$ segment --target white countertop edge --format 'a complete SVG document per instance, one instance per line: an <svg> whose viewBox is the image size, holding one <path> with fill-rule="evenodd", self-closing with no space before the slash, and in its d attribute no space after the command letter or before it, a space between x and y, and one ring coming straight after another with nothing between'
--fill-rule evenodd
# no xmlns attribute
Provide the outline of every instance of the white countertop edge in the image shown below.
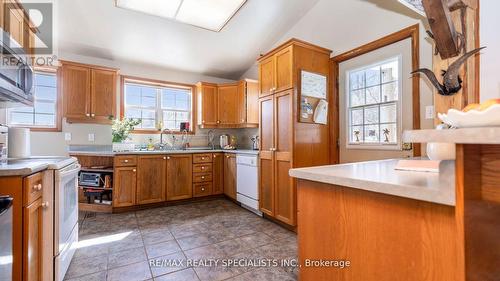
<svg viewBox="0 0 500 281"><path fill-rule="evenodd" d="M438 142L445 143L468 144L500 144L500 127L483 127L481 128L465 128L441 130L430 129L420 130L407 130L403 132L403 142L412 143L419 143Z"/></svg>
<svg viewBox="0 0 500 281"><path fill-rule="evenodd" d="M258 155L260 151L256 150L225 150L217 149L215 150L177 150L155 151L121 151L117 152L107 151L77 151L79 150L72 151L68 151L68 154L73 155L79 155L100 156L104 156L125 155L143 155L156 154L160 155L165 154L185 154L208 153L224 153L243 154L247 154Z"/></svg>
<svg viewBox="0 0 500 281"><path fill-rule="evenodd" d="M290 176L299 179L306 180L328 184L348 187L362 190L369 191L406 198L441 204L451 206L455 206L456 202L455 195L455 188L454 184L446 188L438 189L432 189L411 185L399 184L354 178L344 176L328 175L316 170L318 169L325 168L330 168L335 169L336 167L356 164L360 164L373 162L394 161L395 159L389 160L371 161L348 164L333 165L305 168L291 169L289 172ZM421 175L425 176L428 173L422 172L398 171L394 170L394 172L402 173L410 173L413 175Z"/></svg>

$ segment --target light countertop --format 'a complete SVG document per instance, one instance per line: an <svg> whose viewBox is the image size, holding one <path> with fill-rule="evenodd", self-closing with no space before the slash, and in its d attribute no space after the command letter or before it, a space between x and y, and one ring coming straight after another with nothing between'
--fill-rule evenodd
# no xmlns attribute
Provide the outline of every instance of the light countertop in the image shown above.
<svg viewBox="0 0 500 281"><path fill-rule="evenodd" d="M71 147L67 152L71 155L77 155L100 156L129 155L156 154L183 154L206 153L225 153L244 154L259 155L259 150L239 149L234 150L210 149L200 149L194 148L186 150L182 150L146 151L144 150L116 152L112 151L110 146L79 146L77 147Z"/></svg>
<svg viewBox="0 0 500 281"><path fill-rule="evenodd" d="M353 188L396 196L452 206L455 205L455 161L445 161L441 162L439 173L404 171L400 171L393 169L397 166L398 159L392 159L390 160L385 160L362 162L347 164L291 169L289 173L293 177L300 179Z"/></svg>
<svg viewBox="0 0 500 281"><path fill-rule="evenodd" d="M12 159L8 159L8 163L0 165L0 176L24 176L39 172L48 169L59 169L68 165L76 161L76 158L66 157L30 157L32 158Z"/></svg>
<svg viewBox="0 0 500 281"><path fill-rule="evenodd" d="M500 144L500 127L486 127L482 128L465 128L441 130L430 129L422 130L412 130L404 131L403 136L403 142L412 143L419 143L438 142L445 143L468 144Z"/></svg>

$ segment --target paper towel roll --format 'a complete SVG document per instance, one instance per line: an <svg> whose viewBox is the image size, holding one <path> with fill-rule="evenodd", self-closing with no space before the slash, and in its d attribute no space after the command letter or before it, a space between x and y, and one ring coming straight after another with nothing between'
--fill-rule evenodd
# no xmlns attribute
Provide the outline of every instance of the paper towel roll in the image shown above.
<svg viewBox="0 0 500 281"><path fill-rule="evenodd" d="M31 156L30 143L30 130L27 128L9 128L8 135L8 152L9 158L27 158Z"/></svg>

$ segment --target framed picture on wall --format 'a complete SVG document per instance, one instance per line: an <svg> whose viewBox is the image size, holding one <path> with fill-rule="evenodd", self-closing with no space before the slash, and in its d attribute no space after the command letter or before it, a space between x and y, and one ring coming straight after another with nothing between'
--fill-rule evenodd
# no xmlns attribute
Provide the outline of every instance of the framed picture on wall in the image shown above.
<svg viewBox="0 0 500 281"><path fill-rule="evenodd" d="M299 122L306 123L324 124L325 126L328 122L328 104L327 99L328 83L326 75L303 70L300 70L299 81L300 86L299 101Z"/></svg>

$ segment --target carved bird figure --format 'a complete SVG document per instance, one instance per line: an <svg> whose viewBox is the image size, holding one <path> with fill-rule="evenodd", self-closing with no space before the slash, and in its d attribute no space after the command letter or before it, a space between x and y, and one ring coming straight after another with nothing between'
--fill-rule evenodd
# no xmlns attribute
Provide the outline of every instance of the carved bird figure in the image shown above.
<svg viewBox="0 0 500 281"><path fill-rule="evenodd" d="M432 84L438 91L439 95L449 96L454 94L458 92L462 87L462 80L459 75L460 68L467 60L469 58L480 51L486 47L481 47L466 53L461 57L452 63L446 71L442 70L443 84L439 83L438 79L437 79L435 74L431 70L423 68L415 70L411 74L421 73L425 74Z"/></svg>

